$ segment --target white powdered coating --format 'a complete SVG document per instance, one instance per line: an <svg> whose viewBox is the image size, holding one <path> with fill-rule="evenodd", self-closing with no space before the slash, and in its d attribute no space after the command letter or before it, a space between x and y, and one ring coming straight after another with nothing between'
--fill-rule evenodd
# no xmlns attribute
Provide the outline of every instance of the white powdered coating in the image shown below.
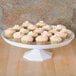
<svg viewBox="0 0 76 76"><path fill-rule="evenodd" d="M37 37L38 35L36 32L32 31L31 31L26 35L31 35L33 37Z"/></svg>
<svg viewBox="0 0 76 76"><path fill-rule="evenodd" d="M43 22L45 21L38 21L40 22L36 23L36 26L40 26L41 27L47 24Z"/></svg>
<svg viewBox="0 0 76 76"><path fill-rule="evenodd" d="M63 32L59 32L55 34L55 35L60 37L64 39L67 37L67 34Z"/></svg>
<svg viewBox="0 0 76 76"><path fill-rule="evenodd" d="M42 27L44 30L49 30L47 31L52 30L52 27L50 25L46 25Z"/></svg>
<svg viewBox="0 0 76 76"><path fill-rule="evenodd" d="M71 35L72 31L68 29L63 29L60 31Z"/></svg>
<svg viewBox="0 0 76 76"><path fill-rule="evenodd" d="M28 27L30 25L34 25L32 24L28 21L26 21L21 25L24 27Z"/></svg>
<svg viewBox="0 0 76 76"><path fill-rule="evenodd" d="M42 31L44 32L40 34L43 36L48 36L46 37L52 36L52 33L51 33L47 31Z"/></svg>
<svg viewBox="0 0 76 76"><path fill-rule="evenodd" d="M21 39L21 41L33 41L33 37L32 36L24 35Z"/></svg>
<svg viewBox="0 0 76 76"><path fill-rule="evenodd" d="M16 31L11 28L9 28L4 31L6 35L7 34L11 34L15 32Z"/></svg>
<svg viewBox="0 0 76 76"><path fill-rule="evenodd" d="M48 37L46 36L38 36L37 38L36 36L36 41L47 41L48 39Z"/></svg>
<svg viewBox="0 0 76 76"><path fill-rule="evenodd" d="M36 26L34 25L29 25L28 28L30 30L35 30L36 28Z"/></svg>
<svg viewBox="0 0 76 76"><path fill-rule="evenodd" d="M33 31L37 33L42 33L43 31L43 29L41 28L37 28Z"/></svg>
<svg viewBox="0 0 76 76"><path fill-rule="evenodd" d="M63 39L58 36L54 35L55 36L51 36L50 39L51 43L60 43L62 40Z"/></svg>
<svg viewBox="0 0 76 76"><path fill-rule="evenodd" d="M60 24L58 24L55 29L58 30L66 29L66 27L64 25Z"/></svg>
<svg viewBox="0 0 76 76"><path fill-rule="evenodd" d="M17 25L13 25L15 26L11 28L15 30L20 30L21 28L21 26Z"/></svg>
<svg viewBox="0 0 76 76"><path fill-rule="evenodd" d="M13 38L20 38L25 34L19 33L21 32L17 32L13 34Z"/></svg>
<svg viewBox="0 0 76 76"><path fill-rule="evenodd" d="M21 28L20 31L22 33L26 34L30 31L27 29Z"/></svg>

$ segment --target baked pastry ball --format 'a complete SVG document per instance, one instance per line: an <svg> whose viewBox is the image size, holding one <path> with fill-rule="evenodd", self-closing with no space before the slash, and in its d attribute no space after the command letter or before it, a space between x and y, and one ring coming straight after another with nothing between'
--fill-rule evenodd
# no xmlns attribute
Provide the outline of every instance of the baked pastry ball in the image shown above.
<svg viewBox="0 0 76 76"><path fill-rule="evenodd" d="M47 43L48 39L48 37L46 36L40 36L42 35L36 37L36 44L39 45L43 45Z"/></svg>
<svg viewBox="0 0 76 76"><path fill-rule="evenodd" d="M44 30L42 29L44 28L37 28L33 31L36 33L40 35Z"/></svg>
<svg viewBox="0 0 76 76"><path fill-rule="evenodd" d="M50 25L46 25L42 27L43 29L48 31L52 30L52 27Z"/></svg>
<svg viewBox="0 0 76 76"><path fill-rule="evenodd" d="M14 32L15 34L15 30L11 28L9 28L4 31L5 37L10 39L11 37L12 39Z"/></svg>
<svg viewBox="0 0 76 76"><path fill-rule="evenodd" d="M22 34L26 34L30 31L27 29L21 28L19 32L24 33Z"/></svg>
<svg viewBox="0 0 76 76"><path fill-rule="evenodd" d="M54 34L58 33L58 31L54 29L52 30L51 30L48 32L53 34L51 35L56 35Z"/></svg>
<svg viewBox="0 0 76 76"><path fill-rule="evenodd" d="M61 37L63 40L66 39L67 35L68 34L63 32L59 32L54 35Z"/></svg>
<svg viewBox="0 0 76 76"><path fill-rule="evenodd" d="M61 32L63 32L67 34L67 38L69 38L71 36L72 32L71 30L67 29L62 29Z"/></svg>
<svg viewBox="0 0 76 76"><path fill-rule="evenodd" d="M46 25L47 24L43 22L45 21L38 21L40 22L36 23L36 26L41 28L42 27Z"/></svg>
<svg viewBox="0 0 76 76"><path fill-rule="evenodd" d="M36 29L36 26L34 25L29 25L28 28L31 32L32 31Z"/></svg>
<svg viewBox="0 0 76 76"><path fill-rule="evenodd" d="M61 42L66 39L70 37L72 33L72 31L68 29L63 25L61 24L55 25L51 25L51 26L47 24L43 21L40 21L34 25L28 21L25 21L21 26L17 25L16 25L11 28L9 28L5 30L5 34L6 38L10 38L14 40L14 41L21 42L25 44L32 44L32 42L34 42L39 45L44 45L50 41L51 44L56 44Z"/></svg>
<svg viewBox="0 0 76 76"><path fill-rule="evenodd" d="M26 35L29 35L35 38L36 37L38 36L38 33L34 32L35 31L31 31Z"/></svg>
<svg viewBox="0 0 76 76"><path fill-rule="evenodd" d="M51 36L50 39L51 44L57 44L61 42L62 42L62 38L58 36L54 35L55 36Z"/></svg>
<svg viewBox="0 0 76 76"><path fill-rule="evenodd" d="M52 33L51 33L47 31L44 31L40 34L43 36L47 36L48 37L52 36Z"/></svg>
<svg viewBox="0 0 76 76"><path fill-rule="evenodd" d="M51 25L53 31L53 28L55 30L57 26L55 25Z"/></svg>
<svg viewBox="0 0 76 76"><path fill-rule="evenodd" d="M25 35L21 38L21 42L25 44L31 44L33 41L33 37L29 35Z"/></svg>
<svg viewBox="0 0 76 76"><path fill-rule="evenodd" d="M25 21L22 25L22 27L26 28L30 25L32 25L29 21Z"/></svg>
<svg viewBox="0 0 76 76"><path fill-rule="evenodd" d="M67 35L67 38L71 36L72 32L71 30L67 29L66 31Z"/></svg>
<svg viewBox="0 0 76 76"><path fill-rule="evenodd" d="M64 25L58 24L55 29L55 30L59 31L63 29L67 29L66 28Z"/></svg>
<svg viewBox="0 0 76 76"><path fill-rule="evenodd" d="M21 37L25 35L24 34L20 32L17 32L13 34L13 37L14 41L19 42L21 42Z"/></svg>
<svg viewBox="0 0 76 76"><path fill-rule="evenodd" d="M11 28L18 32L22 27L18 25L13 25L15 26Z"/></svg>

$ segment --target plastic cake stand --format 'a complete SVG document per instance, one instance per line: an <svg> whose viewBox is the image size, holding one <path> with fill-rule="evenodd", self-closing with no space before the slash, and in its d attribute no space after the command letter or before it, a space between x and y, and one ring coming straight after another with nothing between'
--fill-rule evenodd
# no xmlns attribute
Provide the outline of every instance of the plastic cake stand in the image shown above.
<svg viewBox="0 0 76 76"><path fill-rule="evenodd" d="M44 50L42 49L55 48L61 47L68 44L73 40L75 36L73 32L72 33L70 37L71 38L66 39L62 42L58 44L49 44L49 43L46 45L41 45L31 44L31 45L19 43L12 40L7 39L4 35L4 33L1 34L1 35L5 42L6 42L12 45L18 47L25 48L34 49L27 52L25 52L23 58L24 58L31 61L42 61L47 59L52 58L52 53Z"/></svg>

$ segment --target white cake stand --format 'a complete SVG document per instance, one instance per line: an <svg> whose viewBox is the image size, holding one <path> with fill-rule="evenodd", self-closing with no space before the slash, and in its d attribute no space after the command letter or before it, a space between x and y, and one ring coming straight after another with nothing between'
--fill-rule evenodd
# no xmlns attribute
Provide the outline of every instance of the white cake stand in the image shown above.
<svg viewBox="0 0 76 76"><path fill-rule="evenodd" d="M69 36L71 37L65 40L61 43L57 44L49 44L49 43L46 45L37 45L33 43L32 45L29 45L16 42L12 40L7 39L4 35L4 33L1 34L1 35L4 40L5 41L10 44L14 46L20 47L23 48L29 48L34 50L31 50L25 53L24 54L23 58L24 58L31 61L42 61L47 59L52 58L52 53L44 50L43 49L53 48L57 48L68 44L73 40L75 36L73 32L72 32L71 36Z"/></svg>

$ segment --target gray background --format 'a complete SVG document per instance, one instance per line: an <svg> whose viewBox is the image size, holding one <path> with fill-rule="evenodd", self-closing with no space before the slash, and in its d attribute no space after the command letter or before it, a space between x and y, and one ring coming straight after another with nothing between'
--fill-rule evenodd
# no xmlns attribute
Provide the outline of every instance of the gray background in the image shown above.
<svg viewBox="0 0 76 76"><path fill-rule="evenodd" d="M76 0L0 0L0 6L3 13L2 21L4 26L4 28L6 28L10 26L14 26L12 25L17 24L21 25L23 21L24 22L26 20L28 20L33 23L35 23L39 21L39 20L43 20L47 23L50 24L54 24L61 23L66 25L64 26L66 26L76 33ZM1 14L0 16L2 16L1 11L0 14ZM0 22L1 24L1 20L0 18Z"/></svg>

